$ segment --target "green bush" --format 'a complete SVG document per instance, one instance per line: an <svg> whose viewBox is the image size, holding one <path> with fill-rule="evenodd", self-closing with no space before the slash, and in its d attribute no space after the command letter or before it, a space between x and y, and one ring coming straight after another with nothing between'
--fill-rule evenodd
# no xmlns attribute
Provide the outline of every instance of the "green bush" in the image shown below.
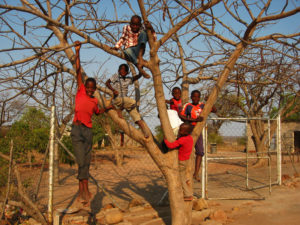
<svg viewBox="0 0 300 225"><path fill-rule="evenodd" d="M245 136L238 138L237 141L238 145L246 145L247 141L247 137Z"/></svg>
<svg viewBox="0 0 300 225"><path fill-rule="evenodd" d="M209 133L208 136L208 142L210 143L214 143L219 144L223 143L223 140L222 136L221 136L216 133Z"/></svg>
<svg viewBox="0 0 300 225"><path fill-rule="evenodd" d="M22 117L17 121L13 124L7 135L6 139L12 139L14 143L14 153L16 153L17 158L22 158L26 156L28 151L36 150L39 152L43 153L46 149L49 138L49 118L45 115L43 111L35 108L29 108L25 110L25 111Z"/></svg>
<svg viewBox="0 0 300 225"><path fill-rule="evenodd" d="M155 136L158 141L161 142L163 141L164 136L161 126L156 126L155 129Z"/></svg>
<svg viewBox="0 0 300 225"><path fill-rule="evenodd" d="M60 155L59 153L60 158L60 162L65 163L71 165L72 165L76 162L75 161L66 151L61 145L59 145L59 149ZM73 150L71 136L65 136L62 138L62 142L69 151L74 155L74 151Z"/></svg>
<svg viewBox="0 0 300 225"><path fill-rule="evenodd" d="M5 186L7 182L8 166L8 161L4 160L5 159L0 158L0 187L4 187Z"/></svg>

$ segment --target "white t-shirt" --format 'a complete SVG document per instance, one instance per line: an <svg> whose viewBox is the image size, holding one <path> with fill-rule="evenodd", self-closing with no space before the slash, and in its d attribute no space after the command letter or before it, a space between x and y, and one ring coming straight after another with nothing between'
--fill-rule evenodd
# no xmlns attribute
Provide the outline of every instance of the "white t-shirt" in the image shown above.
<svg viewBox="0 0 300 225"><path fill-rule="evenodd" d="M178 127L184 122L179 118L178 114L179 113L175 110L168 109L167 111L169 118L171 126L173 129Z"/></svg>

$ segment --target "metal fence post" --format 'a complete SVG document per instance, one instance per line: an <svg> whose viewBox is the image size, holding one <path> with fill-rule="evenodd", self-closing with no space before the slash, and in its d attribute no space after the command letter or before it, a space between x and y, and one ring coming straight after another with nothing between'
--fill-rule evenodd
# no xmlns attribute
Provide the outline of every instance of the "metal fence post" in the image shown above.
<svg viewBox="0 0 300 225"><path fill-rule="evenodd" d="M49 224L52 224L53 222L53 183L54 179L53 175L54 153L54 137L55 117L55 106L52 106L51 108L51 112L50 131L50 137L49 156L49 181L48 200L48 220Z"/></svg>
<svg viewBox="0 0 300 225"><path fill-rule="evenodd" d="M249 186L249 162L248 155L249 157L248 152L248 143L249 145L248 140L248 120L246 120L246 134L247 138L246 147L246 187L248 190Z"/></svg>
<svg viewBox="0 0 300 225"><path fill-rule="evenodd" d="M206 162L207 145L207 136L205 130L206 132L206 123L204 127L202 130L203 141L205 154L203 158L202 156L202 175L201 173L202 177L201 180L202 188L202 192L201 196L202 198L206 198L206 192L205 194L206 188L206 173L207 173L206 169L206 165L207 161Z"/></svg>
<svg viewBox="0 0 300 225"><path fill-rule="evenodd" d="M282 183L282 178L281 180L282 174L282 170L281 166L282 162L281 147L281 119L280 114L277 119L277 181L280 186Z"/></svg>

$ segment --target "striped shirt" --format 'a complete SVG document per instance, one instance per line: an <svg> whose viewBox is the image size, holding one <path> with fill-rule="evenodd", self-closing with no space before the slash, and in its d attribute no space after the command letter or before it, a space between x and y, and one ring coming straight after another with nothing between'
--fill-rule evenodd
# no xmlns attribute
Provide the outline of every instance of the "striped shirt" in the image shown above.
<svg viewBox="0 0 300 225"><path fill-rule="evenodd" d="M125 25L123 28L122 36L121 37L117 43L116 43L115 47L119 49L120 47L124 46L125 50L126 49L130 47L135 46L138 44L138 37L142 29L140 29L140 31L136 33L133 32L130 26L131 25ZM156 33L153 33L154 37L155 41L156 39Z"/></svg>
<svg viewBox="0 0 300 225"><path fill-rule="evenodd" d="M112 87L119 92L119 96L117 97L126 97L128 93L128 86L132 84L133 82L133 78L127 76L123 77L118 74L114 74L110 79Z"/></svg>

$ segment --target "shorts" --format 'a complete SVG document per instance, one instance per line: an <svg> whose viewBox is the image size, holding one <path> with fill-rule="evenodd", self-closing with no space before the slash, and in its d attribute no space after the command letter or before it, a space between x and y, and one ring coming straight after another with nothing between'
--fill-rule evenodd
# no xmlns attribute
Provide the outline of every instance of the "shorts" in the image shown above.
<svg viewBox="0 0 300 225"><path fill-rule="evenodd" d="M203 141L202 133L197 140L195 146L195 151L196 149L195 154L197 155L204 156L204 152Z"/></svg>

